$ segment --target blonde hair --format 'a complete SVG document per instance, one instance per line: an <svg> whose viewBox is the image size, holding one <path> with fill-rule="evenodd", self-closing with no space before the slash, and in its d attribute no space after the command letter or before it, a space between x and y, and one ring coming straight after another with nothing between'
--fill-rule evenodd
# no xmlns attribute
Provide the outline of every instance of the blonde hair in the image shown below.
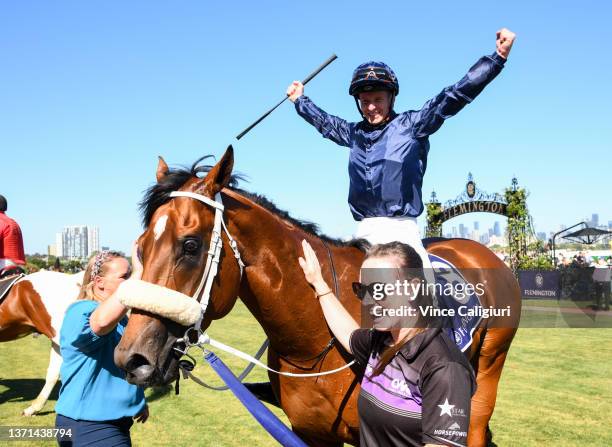
<svg viewBox="0 0 612 447"><path fill-rule="evenodd" d="M93 289L94 287L94 280L96 276L102 277L106 275L108 268L107 263L114 259L124 257L121 253L114 251L103 250L92 256L89 260L83 277L83 281L77 300L92 300L99 301L100 297L96 295Z"/></svg>

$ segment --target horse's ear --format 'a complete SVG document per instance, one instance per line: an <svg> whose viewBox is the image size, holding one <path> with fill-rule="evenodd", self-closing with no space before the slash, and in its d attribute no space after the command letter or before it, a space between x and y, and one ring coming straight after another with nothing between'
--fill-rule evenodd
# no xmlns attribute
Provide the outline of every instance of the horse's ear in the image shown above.
<svg viewBox="0 0 612 447"><path fill-rule="evenodd" d="M233 147L230 145L219 162L212 168L204 179L203 183L213 196L223 188L229 185L234 162Z"/></svg>
<svg viewBox="0 0 612 447"><path fill-rule="evenodd" d="M169 169L167 164L164 159L160 156L157 158L159 158L158 165L156 173L156 179L158 183L168 174Z"/></svg>

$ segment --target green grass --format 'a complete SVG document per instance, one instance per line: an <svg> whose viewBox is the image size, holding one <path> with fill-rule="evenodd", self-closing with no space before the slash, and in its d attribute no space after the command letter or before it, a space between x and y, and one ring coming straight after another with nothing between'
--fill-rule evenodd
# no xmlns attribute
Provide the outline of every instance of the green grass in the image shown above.
<svg viewBox="0 0 612 447"><path fill-rule="evenodd" d="M593 312L592 305L595 304L591 301L558 300L530 299L523 299L521 317L520 327L525 328L612 328L612 314L609 312ZM530 309L535 307L538 309Z"/></svg>
<svg viewBox="0 0 612 447"><path fill-rule="evenodd" d="M509 355L501 382L496 409L491 424L497 446L526 446L547 445L568 446L612 446L612 431L609 424L612 410L612 331L605 329L520 329ZM274 441L255 421L230 392L214 392L204 389L189 381L181 381L181 394L147 392L150 401L151 417L147 423L133 426L132 435L135 446L229 446L246 445L250 447L274 445ZM21 340L0 344L0 425L20 425L53 426L55 415L52 410L57 396L56 392L40 416L28 419L21 417L20 413L40 390L48 358L49 341L44 338L27 337ZM227 318L214 324L209 333L216 339L250 353L254 353L264 338L262 331L243 306L239 303ZM198 365L194 374L212 384L221 384L198 354ZM245 366L244 362L218 354L237 373ZM266 374L257 368L247 380L252 381L266 380ZM38 445L54 445L54 443L23 443L19 446ZM289 423L279 410L274 409L284 422Z"/></svg>
<svg viewBox="0 0 612 447"><path fill-rule="evenodd" d="M500 446L529 446L544 445L567 446L612 446L612 432L610 421L612 410L612 329L519 329L509 354L500 384L496 409L491 422L495 442Z"/></svg>

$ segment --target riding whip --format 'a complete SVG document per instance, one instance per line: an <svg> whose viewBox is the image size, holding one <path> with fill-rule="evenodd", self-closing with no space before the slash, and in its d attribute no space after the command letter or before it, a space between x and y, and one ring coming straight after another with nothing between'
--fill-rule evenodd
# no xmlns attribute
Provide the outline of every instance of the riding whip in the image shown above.
<svg viewBox="0 0 612 447"><path fill-rule="evenodd" d="M252 124L240 133L235 139L239 140L247 133L269 115L285 101L289 96L285 96L282 100L265 113ZM332 62L338 57L334 54L333 54L318 68L312 73L303 80L301 84L305 85Z"/></svg>

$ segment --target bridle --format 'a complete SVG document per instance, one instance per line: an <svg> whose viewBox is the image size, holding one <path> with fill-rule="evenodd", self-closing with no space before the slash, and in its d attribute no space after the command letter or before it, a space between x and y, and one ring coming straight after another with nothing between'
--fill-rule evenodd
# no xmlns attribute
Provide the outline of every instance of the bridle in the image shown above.
<svg viewBox="0 0 612 447"><path fill-rule="evenodd" d="M248 368L255 364L263 367L269 371L284 375L298 377L307 377L331 374L351 366L354 360L337 369L321 373L305 374L298 374L276 371L259 362L257 357L251 357L237 350L210 339L208 335L202 332L201 325L210 300L210 296L213 282L217 274L222 248L222 232L226 233L231 248L237 261L240 271L240 280L241 282L245 266L241 258L236 241L231 235L223 219L223 213L225 209L220 192L215 193L215 200L194 192L182 191L173 191L169 194L169 198L181 197L192 198L214 208L215 214L206 264L198 286L193 296L195 300L200 302L201 310L200 316L194 325L188 328L182 338L176 341L185 345L185 349L174 348L177 352L188 355L187 351L190 346L197 346L201 348L203 344L211 344L215 346L251 362ZM333 337L321 353L313 359L319 360L324 357L334 345L335 337ZM191 343L190 332L195 332L197 343ZM337 295L338 291L337 278L333 269L334 283ZM267 340L259 350L258 355L262 354ZM331 253L326 245L329 257L331 261Z"/></svg>
<svg viewBox="0 0 612 447"><path fill-rule="evenodd" d="M193 330L199 335L201 332L201 325L210 300L211 289L214 280L218 272L218 268L223 244L222 239L222 231L226 233L231 248L237 261L240 271L240 279L241 281L245 265L242 260L235 240L231 235L223 219L224 206L222 200L220 192L217 192L214 200L200 194L186 191L174 191L169 194L170 198L179 197L185 197L194 199L212 207L215 209L214 223L211 236L206 264L198 286L193 296L195 300L200 302L201 310L200 316L196 323L188 331Z"/></svg>

